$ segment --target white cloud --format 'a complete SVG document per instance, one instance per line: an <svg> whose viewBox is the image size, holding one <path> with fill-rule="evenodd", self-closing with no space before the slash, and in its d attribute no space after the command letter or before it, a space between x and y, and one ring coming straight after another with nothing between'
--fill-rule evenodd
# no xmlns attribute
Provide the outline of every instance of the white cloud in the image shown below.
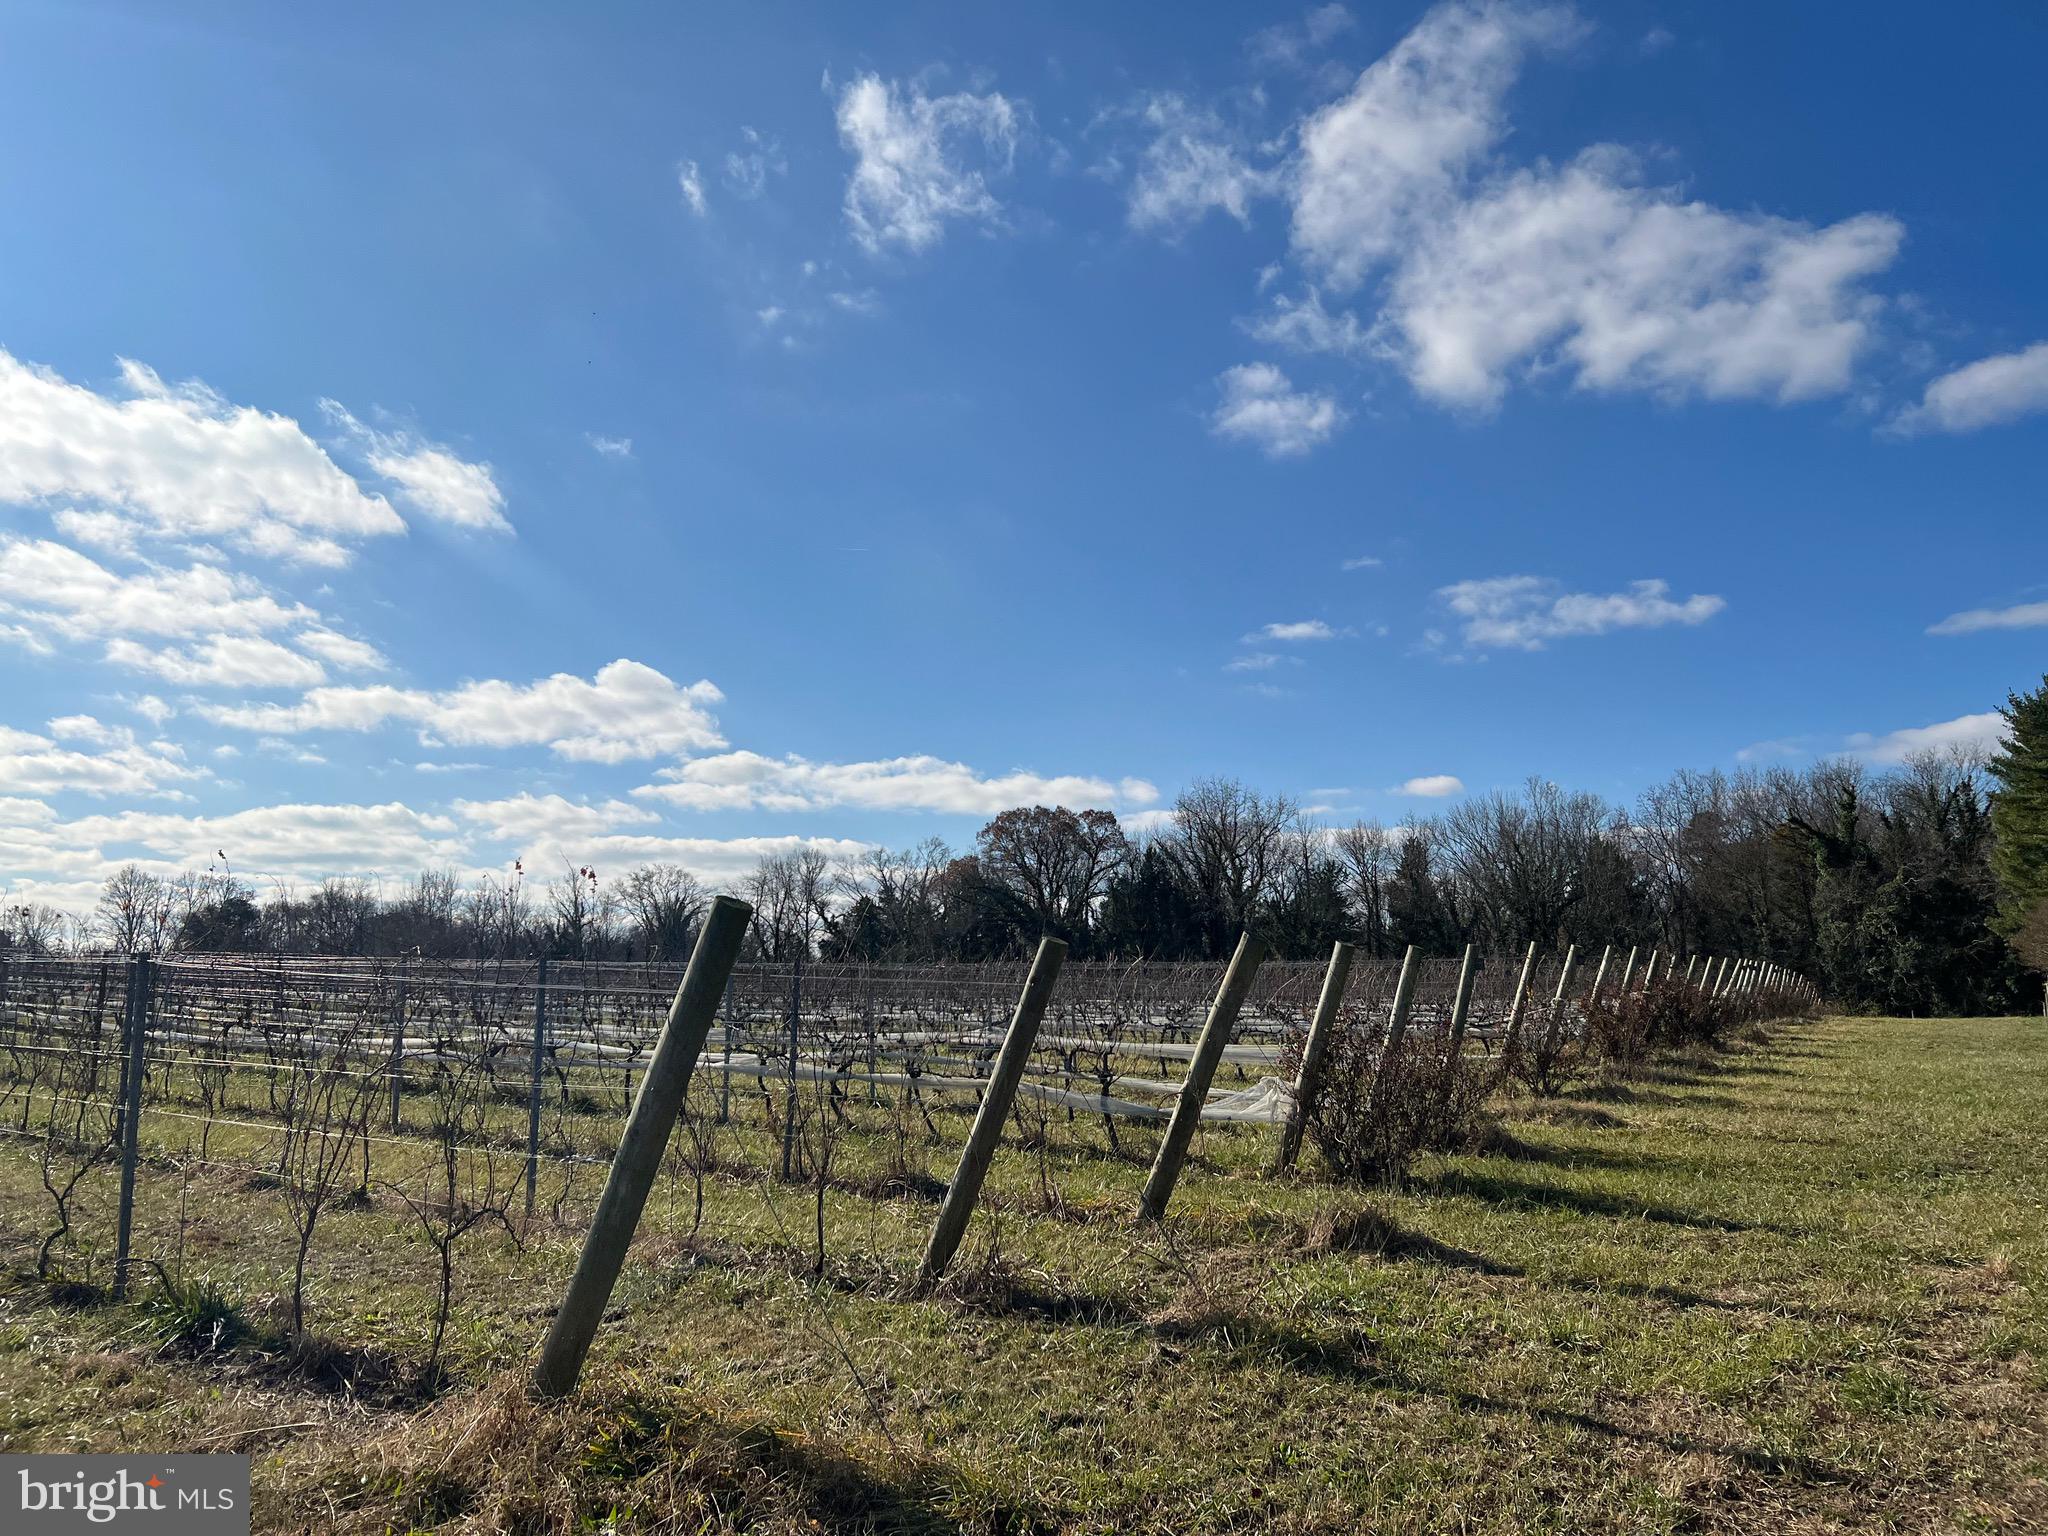
<svg viewBox="0 0 2048 1536"><path fill-rule="evenodd" d="M1928 633L1936 635L1955 635L1993 630L2041 627L2048 626L2048 602L2035 602L1998 609L1982 608L1953 613L1930 627Z"/></svg>
<svg viewBox="0 0 2048 1536"><path fill-rule="evenodd" d="M1431 11L1343 97L1302 123L1293 181L1292 250L1314 286L1247 323L1255 336L1297 349L1394 360L1421 394L1448 404L1489 407L1517 380L1555 369L1583 388L1791 402L1844 391L1875 336L1881 303L1863 284L1893 262L1904 233L1896 219L1867 213L1822 228L1759 212L1722 209L1647 182L1637 158L1616 145L1595 145L1559 167L1544 161L1512 171L1497 153L1507 133L1506 95L1531 53L1566 47L1585 30L1571 9L1492 0L1454 0ZM1324 301L1377 280L1371 323Z"/></svg>
<svg viewBox="0 0 2048 1536"><path fill-rule="evenodd" d="M68 507L57 509L52 515L52 522L59 531L76 543L88 545L120 557L134 559L138 556L137 539L143 531L135 521L118 513L105 511L84 511Z"/></svg>
<svg viewBox="0 0 2048 1536"><path fill-rule="evenodd" d="M1383 567L1384 562L1381 557L1373 556L1359 556L1345 559L1341 564L1341 569L1346 572Z"/></svg>
<svg viewBox="0 0 2048 1536"><path fill-rule="evenodd" d="M1255 63L1265 67L1303 68L1311 54L1355 27L1356 20L1344 5L1330 2L1310 10L1299 23L1280 24L1261 30L1246 42L1247 51Z"/></svg>
<svg viewBox="0 0 2048 1536"><path fill-rule="evenodd" d="M1245 644L1267 641L1286 643L1332 640L1350 632L1336 629L1320 619L1301 621L1277 622L1269 623L1244 637Z"/></svg>
<svg viewBox="0 0 2048 1536"><path fill-rule="evenodd" d="M1589 152L1562 169L1522 171L1491 187L1419 236L1393 279L1383 313L1411 382L1423 394L1448 403L1488 407L1526 370L1554 365L1568 369L1582 388L1791 402L1842 391L1872 339L1878 302L1857 285L1892 262L1904 232L1893 218L1866 214L1823 228L1752 213L1736 214L1636 183L1634 159L1612 148Z"/></svg>
<svg viewBox="0 0 2048 1536"><path fill-rule="evenodd" d="M315 627L300 632L294 638L299 648L332 665L351 671L375 671L385 669L390 663L374 645L325 628Z"/></svg>
<svg viewBox="0 0 2048 1536"><path fill-rule="evenodd" d="M632 439L625 437L614 437L591 433L585 436L593 450L602 456L615 459L630 459L634 456Z"/></svg>
<svg viewBox="0 0 2048 1536"><path fill-rule="evenodd" d="M1251 442L1271 457L1297 457L1327 441L1346 420L1346 414L1330 395L1294 389L1286 374L1269 363L1252 363L1230 368L1217 378L1222 400L1210 418L1211 430L1218 436Z"/></svg>
<svg viewBox="0 0 2048 1536"><path fill-rule="evenodd" d="M294 734L315 730L366 731L396 720L418 725L422 738L458 746L544 746L570 760L610 763L724 746L709 708L724 697L708 680L681 687L646 665L621 658L600 669L591 681L563 673L524 686L498 680L473 682L439 693L383 686L315 688L293 705L246 704L197 707L200 714L222 725L265 734Z"/></svg>
<svg viewBox="0 0 2048 1536"><path fill-rule="evenodd" d="M760 133L749 125L741 128L743 148L729 153L724 162L724 181L729 191L743 200L757 200L765 191L769 176L787 174L788 165L779 141Z"/></svg>
<svg viewBox="0 0 2048 1536"><path fill-rule="evenodd" d="M457 799L452 807L464 820L480 824L488 836L496 839L528 841L585 837L614 830L622 826L658 823L659 815L642 807L615 798L596 804L574 802L555 794L540 796L524 793L513 797L486 802Z"/></svg>
<svg viewBox="0 0 2048 1536"><path fill-rule="evenodd" d="M794 756L777 759L744 750L686 762L659 772L666 782L635 789L634 794L696 811L751 809L793 811L845 806L873 810L926 811L966 815L991 815L1022 804L1065 805L1077 809L1148 805L1159 797L1154 785L1131 777L1114 782L1089 776L1043 776L1021 771L986 778L961 764L926 755L841 764L816 763Z"/></svg>
<svg viewBox="0 0 2048 1536"><path fill-rule="evenodd" d="M704 217L708 211L707 201L698 164L694 159L687 159L680 162L677 168L677 176L679 189L685 203L695 216Z"/></svg>
<svg viewBox="0 0 2048 1536"><path fill-rule="evenodd" d="M51 370L24 364L0 348L0 502L33 503L61 497L88 504L84 512L114 513L157 536L219 540L259 554L334 566L349 558L342 541L402 533L404 522L383 497L363 491L293 419L228 403L201 383L166 386L150 368L122 359L123 399L69 383ZM71 525L111 540L120 534L104 517Z"/></svg>
<svg viewBox="0 0 2048 1536"><path fill-rule="evenodd" d="M1967 715L1925 726L1900 729L1880 736L1861 732L1848 737L1846 745L1854 753L1880 763L1897 764L1922 753L1958 750L1968 752L1996 750L2006 737L2009 728L2003 716L1995 711Z"/></svg>
<svg viewBox="0 0 2048 1536"><path fill-rule="evenodd" d="M882 307L880 297L875 290L870 288L856 292L850 291L833 291L828 296L829 302L836 308L845 313L867 317L880 313Z"/></svg>
<svg viewBox="0 0 2048 1536"><path fill-rule="evenodd" d="M0 783L12 792L40 795L71 789L98 796L176 794L167 787L201 775L183 761L182 752L173 744L159 741L144 743L122 727L106 727L81 715L52 722L51 737L0 725ZM73 742L83 741L97 751L58 743L59 728Z"/></svg>
<svg viewBox="0 0 2048 1536"><path fill-rule="evenodd" d="M855 159L845 192L845 213L855 239L872 254L894 244L916 252L938 243L949 220L994 220L1001 207L988 188L984 172L968 164L977 140L991 170L1010 168L1019 132L1020 110L1002 95L961 93L933 98L914 85L900 86L870 73L849 83L839 97L836 116L842 142Z"/></svg>
<svg viewBox="0 0 2048 1536"><path fill-rule="evenodd" d="M398 486L401 499L422 514L457 526L508 534L513 528L503 514L504 498L489 464L465 461L443 445L428 442L407 430L379 430L365 425L336 401L323 400L322 409L347 436L361 446L372 469Z"/></svg>
<svg viewBox="0 0 2048 1536"><path fill-rule="evenodd" d="M2018 352L1987 357L1944 374L1929 383L1919 404L1899 414L1893 425L1902 432L1931 431L1962 433L2002 424L2048 410L2048 340Z"/></svg>
<svg viewBox="0 0 2048 1536"><path fill-rule="evenodd" d="M1671 624L1698 625L1722 611L1726 605L1719 595L1698 594L1677 603L1670 599L1668 583L1660 580L1636 581L1624 592L1608 594L1560 593L1556 581L1527 575L1463 581L1439 589L1437 595L1463 622L1463 641L1476 648L1506 647L1537 651L1551 639L1602 634L1615 629L1660 627Z"/></svg>
<svg viewBox="0 0 2048 1536"><path fill-rule="evenodd" d="M1382 348L1356 314L1349 309L1329 310L1318 290L1310 287L1299 299L1276 293L1267 312L1238 322L1255 339L1303 353L1363 358Z"/></svg>
<svg viewBox="0 0 2048 1536"><path fill-rule="evenodd" d="M206 633L257 633L305 623L318 616L302 604L280 602L253 578L203 563L182 569L155 568L120 576L72 548L52 541L11 538L0 541L0 610L75 640L129 634L183 637Z"/></svg>
<svg viewBox="0 0 2048 1536"><path fill-rule="evenodd" d="M1283 656L1272 652L1257 651L1236 657L1224 665L1224 670L1231 672L1254 672L1271 670L1284 663L1292 662L1298 664L1299 658Z"/></svg>
<svg viewBox="0 0 2048 1536"><path fill-rule="evenodd" d="M1391 792L1399 795L1423 798L1442 798L1462 794L1466 787L1458 776L1447 774L1413 776Z"/></svg>
<svg viewBox="0 0 2048 1536"><path fill-rule="evenodd" d="M1310 117L1300 130L1300 161L1293 208L1293 244L1303 259L1339 288L1353 287L1409 238L1419 221L1439 214L1453 198L1456 182L1505 132L1503 98L1530 48L1558 46L1578 33L1568 9L1482 3L1443 5L1432 11L1385 56L1362 73L1349 94Z"/></svg>
<svg viewBox="0 0 2048 1536"><path fill-rule="evenodd" d="M1128 219L1132 228L1175 233L1194 225L1212 209L1222 210L1241 225L1248 225L1251 200L1278 190L1277 172L1250 166L1239 143L1213 111L1192 105L1177 93L1163 92L1150 95L1136 114L1152 136L1139 155L1128 197Z"/></svg>
<svg viewBox="0 0 2048 1536"><path fill-rule="evenodd" d="M320 663L263 636L214 634L193 646L155 650L131 640L118 638L108 641L104 658L111 664L152 673L183 686L238 688L308 687L324 682L326 674Z"/></svg>
<svg viewBox="0 0 2048 1536"><path fill-rule="evenodd" d="M522 850L528 870L543 870L556 858L597 869L603 877L652 862L678 863L712 889L736 887L763 859L812 848L831 861L855 860L872 846L859 840L817 836L753 836L725 839L674 837L649 834L614 833L537 842Z"/></svg>

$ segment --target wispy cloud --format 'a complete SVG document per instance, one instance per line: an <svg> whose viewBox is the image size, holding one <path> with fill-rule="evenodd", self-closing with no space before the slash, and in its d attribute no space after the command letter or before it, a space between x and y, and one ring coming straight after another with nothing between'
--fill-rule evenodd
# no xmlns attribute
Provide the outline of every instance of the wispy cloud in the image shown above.
<svg viewBox="0 0 2048 1536"><path fill-rule="evenodd" d="M1320 619L1268 623L1243 637L1243 642L1247 644L1266 642L1293 643L1327 641L1336 639L1351 633L1348 629L1341 630Z"/></svg>
<svg viewBox="0 0 2048 1536"><path fill-rule="evenodd" d="M1982 608L1956 612L1928 627L1928 633L1934 635L1958 635L1993 630L2016 629L2048 626L2048 601L2021 604L2003 608Z"/></svg>
<svg viewBox="0 0 2048 1536"><path fill-rule="evenodd" d="M988 188L987 175L1011 167L1023 116L1018 106L997 92L929 97L916 84L902 85L867 73L850 82L839 96L836 115L841 141L855 159L845 192L844 213L856 241L873 254L893 245L917 253L938 243L950 221L991 222L1000 215L1000 204Z"/></svg>
<svg viewBox="0 0 2048 1536"><path fill-rule="evenodd" d="M1605 594L1563 592L1553 579L1527 575L1461 581L1439 589L1437 596L1462 622L1462 640L1474 648L1542 649L1550 639L1599 635L1618 629L1698 625L1724 610L1726 601L1718 595L1697 594L1678 602L1671 599L1667 581L1639 580L1621 592Z"/></svg>

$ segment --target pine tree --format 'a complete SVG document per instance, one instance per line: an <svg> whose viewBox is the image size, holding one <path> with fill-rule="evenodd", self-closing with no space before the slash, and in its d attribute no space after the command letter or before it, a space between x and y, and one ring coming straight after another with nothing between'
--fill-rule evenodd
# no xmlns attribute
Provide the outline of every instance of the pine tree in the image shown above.
<svg viewBox="0 0 2048 1536"><path fill-rule="evenodd" d="M2002 895L1999 924L2006 933L2018 933L2032 911L2048 900L2048 676L2039 688L2027 694L2012 694L2002 712L2009 726L2009 738L1987 767L2000 786L1993 796L1991 818L1995 841L1991 861Z"/></svg>

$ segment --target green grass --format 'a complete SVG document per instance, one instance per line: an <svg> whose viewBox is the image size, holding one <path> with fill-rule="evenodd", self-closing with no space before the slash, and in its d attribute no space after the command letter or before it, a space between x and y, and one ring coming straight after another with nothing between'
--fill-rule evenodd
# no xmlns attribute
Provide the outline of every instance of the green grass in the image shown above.
<svg viewBox="0 0 2048 1536"><path fill-rule="evenodd" d="M584 1168L559 1226L538 1222L524 1247L481 1233L459 1258L450 1384L431 1397L414 1386L431 1318L435 1255L389 1201L331 1213L316 1245L310 1315L320 1345L288 1347L275 1326L292 1244L278 1193L231 1171L146 1168L138 1224L182 1286L177 1296L120 1305L25 1279L47 1206L25 1146L0 1142L0 1258L18 1273L0 1294L0 1448L251 1450L260 1530L682 1530L831 1528L1122 1531L1931 1531L2033 1529L2048 1523L2048 1201L2039 1148L2048 1117L2048 1031L2038 1020L1834 1020L1778 1030L1769 1043L1581 1088L1554 1106L1506 1105L1518 1155L1424 1159L1406 1190L1368 1192L1263 1174L1269 1134L1207 1131L1163 1229L1130 1222L1148 1139L1120 1160L1075 1126L1040 1158L1008 1144L953 1279L922 1297L908 1281L934 1210L928 1199L829 1193L826 1274L811 1275L811 1193L754 1176L711 1179L704 1228L692 1239L688 1175L659 1184L581 1395L567 1406L532 1403L520 1378L565 1279L600 1171ZM904 1147L877 1133L841 1152L850 1186L904 1161ZM757 1095L721 1155L764 1168L773 1152ZM909 1147L943 1178L965 1128L957 1114ZM104 1236L110 1179L95 1174L79 1226ZM71 1254L73 1275L101 1278L105 1259ZM215 1160L254 1149L216 1132Z"/></svg>

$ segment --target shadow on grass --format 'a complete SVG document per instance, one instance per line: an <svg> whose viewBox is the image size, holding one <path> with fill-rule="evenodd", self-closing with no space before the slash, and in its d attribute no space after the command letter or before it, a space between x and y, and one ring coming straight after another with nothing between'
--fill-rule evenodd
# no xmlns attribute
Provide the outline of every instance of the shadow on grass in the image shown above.
<svg viewBox="0 0 2048 1536"><path fill-rule="evenodd" d="M1698 1230L1734 1233L1763 1230L1798 1236L1788 1229L1690 1212L1673 1207L1535 1181L1447 1168L1421 1186L1429 1193L1466 1196L1499 1206L1523 1209L1549 1208L1620 1220L1647 1221Z"/></svg>

